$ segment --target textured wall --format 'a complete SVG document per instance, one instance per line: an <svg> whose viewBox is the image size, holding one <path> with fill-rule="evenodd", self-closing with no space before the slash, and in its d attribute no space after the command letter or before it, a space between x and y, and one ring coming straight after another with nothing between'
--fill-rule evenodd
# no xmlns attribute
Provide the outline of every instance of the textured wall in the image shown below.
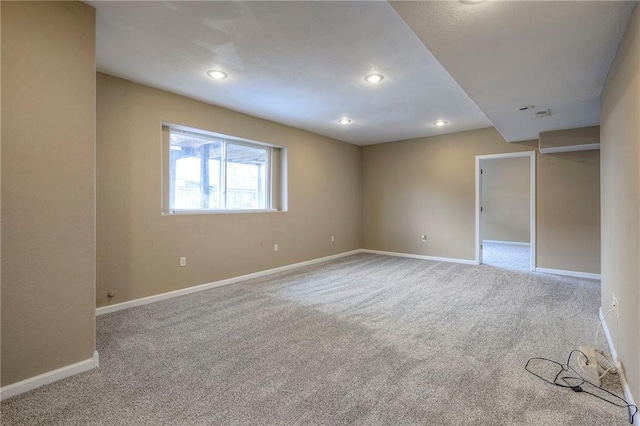
<svg viewBox="0 0 640 426"><path fill-rule="evenodd" d="M363 147L363 248L471 260L475 257L475 156L536 149L538 142L506 143L494 128L483 129L433 137ZM537 155L537 267L594 273L598 273L600 257L599 186L597 182L598 170L593 164L598 155L596 151L563 154L556 156ZM427 234L428 241L424 244L420 242L420 234Z"/></svg>
<svg viewBox="0 0 640 426"><path fill-rule="evenodd" d="M596 150L565 153L539 155L537 167L537 258L539 267L600 274L600 169L599 164L600 152Z"/></svg>
<svg viewBox="0 0 640 426"><path fill-rule="evenodd" d="M363 212L363 248L464 259L473 259L475 255L475 156L516 151L527 151L535 149L536 141L532 141L530 146L507 144L494 128L483 129L433 137L363 147L363 179L364 189ZM420 234L426 234L428 240L425 245L420 242Z"/></svg>
<svg viewBox="0 0 640 426"><path fill-rule="evenodd" d="M103 74L97 76L97 306L120 302L361 248L361 199L360 148L293 128L252 117ZM288 211L272 213L161 215L161 124L163 120L192 127L288 147ZM187 256L187 267L179 267L179 256ZM110 302L106 296L112 290L116 295ZM273 243L279 243L279 252L273 252ZM330 241L330 235L335 235L335 243Z"/></svg>
<svg viewBox="0 0 640 426"><path fill-rule="evenodd" d="M482 223L481 230L483 240L493 240L528 243L530 239L530 160L527 156L517 158L483 160L482 165L483 172L482 179L482 200L483 212L481 216Z"/></svg>
<svg viewBox="0 0 640 426"><path fill-rule="evenodd" d="M607 322L636 402L640 400L640 299L640 15L640 9L637 5L620 46L604 87L601 99L602 199L602 308L605 312L612 307L612 295L614 291L619 302L619 317L610 316Z"/></svg>
<svg viewBox="0 0 640 426"><path fill-rule="evenodd" d="M2 386L92 357L95 346L95 287L94 154L95 114L95 14L93 8L78 2L2 2L2 92L2 300Z"/></svg>

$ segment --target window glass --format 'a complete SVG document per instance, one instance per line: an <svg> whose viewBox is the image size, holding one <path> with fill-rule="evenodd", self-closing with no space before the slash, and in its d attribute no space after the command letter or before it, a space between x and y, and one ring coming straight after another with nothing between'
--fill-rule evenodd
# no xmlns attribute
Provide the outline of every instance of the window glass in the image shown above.
<svg viewBox="0 0 640 426"><path fill-rule="evenodd" d="M270 164L271 148L263 145L215 139L207 135L188 132L169 130L169 207L170 211L181 210L263 210L271 208L271 183Z"/></svg>
<svg viewBox="0 0 640 426"><path fill-rule="evenodd" d="M227 143L226 204L227 208L232 209L266 209L266 180L267 176L266 174L268 163L267 149Z"/></svg>

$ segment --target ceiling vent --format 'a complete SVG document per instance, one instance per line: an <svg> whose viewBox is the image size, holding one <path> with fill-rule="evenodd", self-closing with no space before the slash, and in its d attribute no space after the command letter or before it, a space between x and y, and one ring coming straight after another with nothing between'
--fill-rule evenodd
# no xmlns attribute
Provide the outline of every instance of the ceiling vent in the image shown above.
<svg viewBox="0 0 640 426"><path fill-rule="evenodd" d="M548 117L551 115L551 111L548 109L546 110L538 111L535 113L535 117L537 118L541 118Z"/></svg>

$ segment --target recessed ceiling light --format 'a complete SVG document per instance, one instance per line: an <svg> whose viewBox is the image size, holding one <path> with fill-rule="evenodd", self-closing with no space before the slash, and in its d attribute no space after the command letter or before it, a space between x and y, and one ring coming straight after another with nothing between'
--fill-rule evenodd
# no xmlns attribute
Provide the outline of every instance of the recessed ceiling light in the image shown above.
<svg viewBox="0 0 640 426"><path fill-rule="evenodd" d="M380 74L370 74L364 77L365 81L369 83L377 83L381 82L384 78L384 76Z"/></svg>
<svg viewBox="0 0 640 426"><path fill-rule="evenodd" d="M220 70L211 70L206 73L209 75L209 76L215 79L224 79L228 77L228 74Z"/></svg>
<svg viewBox="0 0 640 426"><path fill-rule="evenodd" d="M338 121L341 124L346 125L351 123L351 120L347 118L343 118Z"/></svg>
<svg viewBox="0 0 640 426"><path fill-rule="evenodd" d="M449 123L448 122L443 120L437 120L437 121L433 123L436 126L440 127L445 125Z"/></svg>
<svg viewBox="0 0 640 426"><path fill-rule="evenodd" d="M477 4L485 2L487 0L459 0L460 2L461 3L470 5L473 4Z"/></svg>
<svg viewBox="0 0 640 426"><path fill-rule="evenodd" d="M535 106L533 105L524 105L519 107L515 109L520 112L525 111L527 111L535 108Z"/></svg>

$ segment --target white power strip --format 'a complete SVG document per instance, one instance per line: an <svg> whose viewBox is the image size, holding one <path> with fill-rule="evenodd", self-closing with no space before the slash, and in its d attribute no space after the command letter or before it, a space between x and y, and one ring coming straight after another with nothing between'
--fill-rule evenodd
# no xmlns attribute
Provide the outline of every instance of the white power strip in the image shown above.
<svg viewBox="0 0 640 426"><path fill-rule="evenodd" d="M578 361L583 374L584 379L588 381L597 386L601 386L600 375L598 371L597 353L594 347L584 347L582 346L578 349L585 354L586 358L580 354Z"/></svg>

